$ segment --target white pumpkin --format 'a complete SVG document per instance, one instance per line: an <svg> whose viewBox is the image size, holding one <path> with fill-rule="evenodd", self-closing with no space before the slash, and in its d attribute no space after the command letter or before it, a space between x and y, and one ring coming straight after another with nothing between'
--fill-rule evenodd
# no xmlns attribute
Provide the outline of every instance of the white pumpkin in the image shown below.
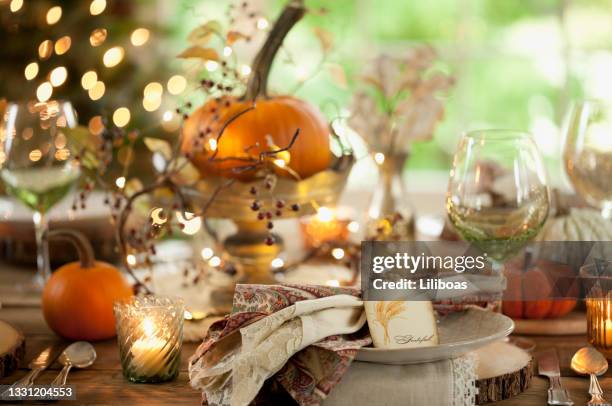
<svg viewBox="0 0 612 406"><path fill-rule="evenodd" d="M543 229L536 239L540 241L594 241L612 241L612 221L604 219L598 210L590 208L581 208L573 207L564 213L548 219ZM550 245L544 244L539 246L539 255L546 259L569 265L576 270L584 264L590 256L603 257L612 257L612 246L608 244L601 245L581 244L576 243L560 246L556 244Z"/></svg>
<svg viewBox="0 0 612 406"><path fill-rule="evenodd" d="M538 241L612 241L612 221L604 219L601 215L599 211L589 208L571 208L567 214L555 217L549 219L538 236Z"/></svg>

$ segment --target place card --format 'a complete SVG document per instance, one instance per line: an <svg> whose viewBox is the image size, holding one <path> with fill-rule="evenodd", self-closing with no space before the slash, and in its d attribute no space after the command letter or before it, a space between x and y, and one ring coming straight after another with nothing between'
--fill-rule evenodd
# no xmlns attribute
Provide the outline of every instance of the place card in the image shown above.
<svg viewBox="0 0 612 406"><path fill-rule="evenodd" d="M364 305L368 324L374 347L381 348L403 348L435 346L439 344L436 318L432 303L428 301L366 301Z"/></svg>

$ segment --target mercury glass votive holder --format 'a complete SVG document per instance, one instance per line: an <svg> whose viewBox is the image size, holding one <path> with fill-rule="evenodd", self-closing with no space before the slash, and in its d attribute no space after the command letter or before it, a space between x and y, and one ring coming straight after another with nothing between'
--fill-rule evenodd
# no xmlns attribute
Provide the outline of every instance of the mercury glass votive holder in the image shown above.
<svg viewBox="0 0 612 406"><path fill-rule="evenodd" d="M123 375L130 381L138 383L150 383L170 381L178 376L182 344L184 312L185 308L183 300L178 297L152 296L134 297L124 301L115 302L114 309L118 342Z"/></svg>
<svg viewBox="0 0 612 406"><path fill-rule="evenodd" d="M588 342L603 354L607 359L612 360L612 261L600 261L598 265L594 264L583 266L580 271L580 275L582 283L586 291L587 335Z"/></svg>

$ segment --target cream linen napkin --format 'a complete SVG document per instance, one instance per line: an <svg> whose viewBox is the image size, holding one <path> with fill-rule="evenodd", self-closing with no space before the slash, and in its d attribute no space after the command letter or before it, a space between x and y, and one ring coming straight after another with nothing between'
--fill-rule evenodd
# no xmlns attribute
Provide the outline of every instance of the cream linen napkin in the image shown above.
<svg viewBox="0 0 612 406"><path fill-rule="evenodd" d="M223 353L221 359L211 355L210 362L204 362L204 368L191 378L192 382L196 381L201 383L206 394L209 404L238 406L247 405L255 398L265 381L281 369L291 356L308 346L333 335L354 333L361 329L366 320L362 301L351 295L336 295L313 300L300 301L239 330L241 341L231 335L225 338L229 344L221 346Z"/></svg>
<svg viewBox="0 0 612 406"><path fill-rule="evenodd" d="M445 406L463 406L474 405L476 392L475 357L471 354L459 358L435 362L411 365L387 365L354 361L347 372L323 402L323 406L366 405L389 406L412 405Z"/></svg>

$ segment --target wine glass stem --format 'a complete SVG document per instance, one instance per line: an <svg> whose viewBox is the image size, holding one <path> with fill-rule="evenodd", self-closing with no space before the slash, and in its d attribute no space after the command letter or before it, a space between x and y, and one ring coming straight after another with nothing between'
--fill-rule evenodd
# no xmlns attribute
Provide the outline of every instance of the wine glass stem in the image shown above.
<svg viewBox="0 0 612 406"><path fill-rule="evenodd" d="M506 278L504 276L504 263L496 260L492 260L492 267L493 275L498 276L502 278ZM500 293L500 296L494 300L492 304L493 304L494 308L493 307L494 312L499 313L503 312L502 311L502 296Z"/></svg>
<svg viewBox="0 0 612 406"><path fill-rule="evenodd" d="M47 235L48 231L48 226L47 217L45 213L41 211L35 211L33 217L35 231L37 250L37 281L43 285L49 278L51 273L50 269L49 252Z"/></svg>

